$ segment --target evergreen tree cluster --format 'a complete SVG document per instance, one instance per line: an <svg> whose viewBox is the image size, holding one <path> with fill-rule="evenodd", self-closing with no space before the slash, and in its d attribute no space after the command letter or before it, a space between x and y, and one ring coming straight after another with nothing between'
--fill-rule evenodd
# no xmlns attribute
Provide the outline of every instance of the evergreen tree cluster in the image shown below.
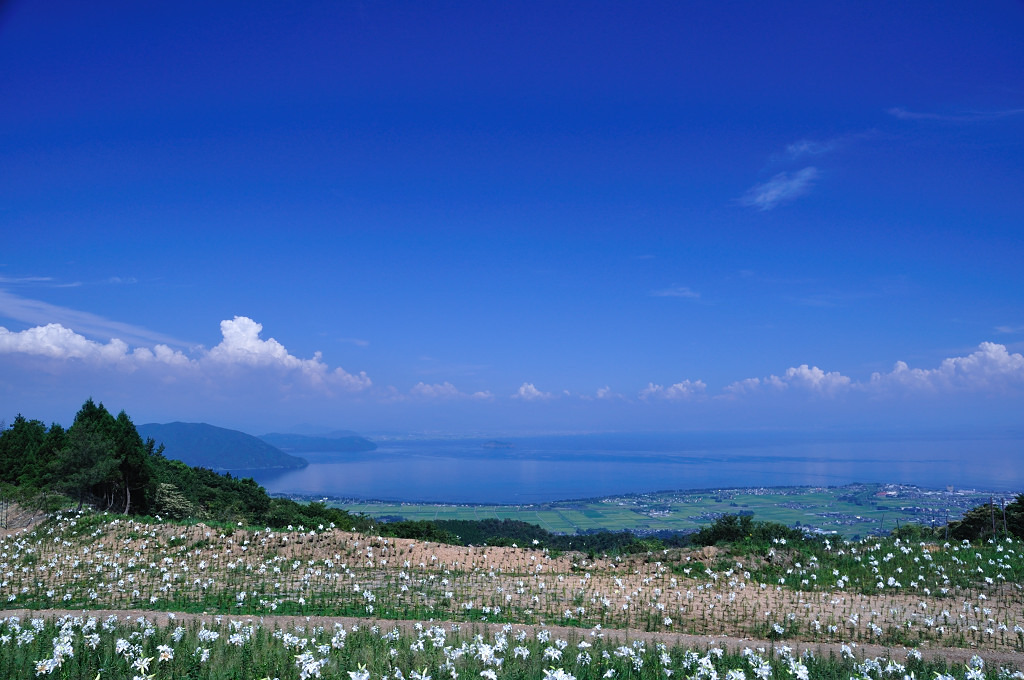
<svg viewBox="0 0 1024 680"><path fill-rule="evenodd" d="M690 537L695 545L707 546L743 542L758 544L767 544L780 539L797 542L808 539L801 530L775 522L755 521L752 515L724 514L709 525L701 529Z"/></svg>
<svg viewBox="0 0 1024 680"><path fill-rule="evenodd" d="M85 402L68 429L17 416L11 426L0 432L0 480L7 495L38 499L60 494L78 505L127 514L159 516L172 519L217 521L276 527L331 525L346 529L366 530L372 524L367 518L320 504L303 505L289 499L273 498L251 478L240 479L166 458L153 439L143 440L124 410L114 417L104 406L90 399Z"/></svg>
<svg viewBox="0 0 1024 680"><path fill-rule="evenodd" d="M963 540L974 541L1012 537L1024 540L1024 494L1019 494L1012 502L1001 506L990 502L968 510L961 519L953 521L947 525L932 527L912 524L904 526L892 532L894 536L910 540Z"/></svg>
<svg viewBox="0 0 1024 680"><path fill-rule="evenodd" d="M59 492L75 500L81 508L85 504L128 513L146 513L152 510L155 497L154 460L161 455L151 439L144 443L124 410L115 417L105 408L88 399L79 411L72 426L66 430L56 423L48 428L40 421L17 416L11 427L0 433L0 479L24 489Z"/></svg>
<svg viewBox="0 0 1024 680"><path fill-rule="evenodd" d="M433 522L439 529L451 535L454 543L465 545L517 546L524 548L536 547L559 551L573 550L595 555L602 554L639 553L684 545L688 544L687 535L676 532L670 532L657 537L641 538L628 531L615 532L604 530L572 535L554 534L537 525L517 520L488 518L481 520L437 520Z"/></svg>

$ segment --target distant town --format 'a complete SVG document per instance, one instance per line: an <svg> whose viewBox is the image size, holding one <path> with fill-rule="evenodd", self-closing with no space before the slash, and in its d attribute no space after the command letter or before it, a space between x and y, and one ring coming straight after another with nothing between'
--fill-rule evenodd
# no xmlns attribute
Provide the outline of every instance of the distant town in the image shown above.
<svg viewBox="0 0 1024 680"><path fill-rule="evenodd" d="M930 489L904 484L853 484L839 487L757 487L664 491L518 505L418 503L327 497L291 496L298 500L316 500L353 512L362 513L382 521L445 519L514 519L537 524L554 533L574 534L603 530L619 531L628 530L640 535L697 530L725 514L755 515L757 519L778 522L812 532L855 538L886 534L901 525L909 523L930 526L942 526L961 517L970 508L992 502L997 509L1014 500L1016 493L954 488Z"/></svg>

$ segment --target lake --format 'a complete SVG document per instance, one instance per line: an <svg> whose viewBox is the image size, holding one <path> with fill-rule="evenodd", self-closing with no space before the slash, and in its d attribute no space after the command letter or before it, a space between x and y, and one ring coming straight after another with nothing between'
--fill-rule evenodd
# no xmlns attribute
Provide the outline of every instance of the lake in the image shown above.
<svg viewBox="0 0 1024 680"><path fill-rule="evenodd" d="M361 453L301 453L310 464L303 469L280 472L238 471L259 481L269 492L397 501L519 504L665 490L769 486L840 485L857 482L905 483L930 488L970 488L999 491L1024 491L1024 437L1008 436L982 439L950 437L937 438L861 437L855 440L840 435L711 433L696 435L590 435L502 438L512 448L495 448L493 443L482 439L382 441L376 451Z"/></svg>

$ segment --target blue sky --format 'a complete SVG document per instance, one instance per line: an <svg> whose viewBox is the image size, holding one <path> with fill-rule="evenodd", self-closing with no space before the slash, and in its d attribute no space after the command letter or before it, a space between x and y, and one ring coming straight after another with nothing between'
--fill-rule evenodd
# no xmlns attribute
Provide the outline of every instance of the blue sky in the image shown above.
<svg viewBox="0 0 1024 680"><path fill-rule="evenodd" d="M800 428L988 430L1018 426L1024 401L1024 9L1020 2L568 3L75 3L14 1L0 9L0 415L68 422L88 395L141 421L198 420L258 432L306 423L372 432L482 432Z"/></svg>

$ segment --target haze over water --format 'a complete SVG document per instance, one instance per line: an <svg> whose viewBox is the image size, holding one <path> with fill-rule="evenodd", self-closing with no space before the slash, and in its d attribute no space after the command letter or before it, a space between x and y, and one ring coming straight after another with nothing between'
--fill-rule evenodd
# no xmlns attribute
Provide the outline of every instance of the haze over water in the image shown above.
<svg viewBox="0 0 1024 680"><path fill-rule="evenodd" d="M378 500L517 504L663 490L776 486L837 486L857 482L906 483L928 488L974 488L988 490L1015 490L1024 486L1024 468L1020 464L1024 443L1020 438L854 441L772 438L759 445L741 438L708 437L696 443L682 436L592 436L518 438L502 439L514 448L498 449L484 447L485 440L445 440L386 442L377 451L354 454L301 454L311 463L307 468L279 473L257 472L254 477L272 493L305 494Z"/></svg>

